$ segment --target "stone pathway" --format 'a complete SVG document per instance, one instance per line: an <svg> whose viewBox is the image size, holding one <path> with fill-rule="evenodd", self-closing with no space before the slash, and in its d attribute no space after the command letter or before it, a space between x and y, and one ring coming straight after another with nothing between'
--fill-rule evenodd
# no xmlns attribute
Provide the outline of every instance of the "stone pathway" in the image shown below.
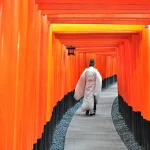
<svg viewBox="0 0 150 150"><path fill-rule="evenodd" d="M127 150L126 146L124 144L117 133L112 120L111 111L112 105L114 101L114 100L117 96L117 84L114 84L114 85L107 89L102 92L101 98L98 104L97 105L97 114L94 116L87 116L79 109L81 108L78 109L73 117L72 121L70 122L65 139L65 145L64 150Z"/></svg>

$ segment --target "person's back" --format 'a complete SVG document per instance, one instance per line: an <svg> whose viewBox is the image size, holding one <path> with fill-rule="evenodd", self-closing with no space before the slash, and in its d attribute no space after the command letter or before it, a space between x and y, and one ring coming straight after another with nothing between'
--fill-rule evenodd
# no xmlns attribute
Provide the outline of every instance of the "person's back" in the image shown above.
<svg viewBox="0 0 150 150"><path fill-rule="evenodd" d="M83 103L81 107L81 108L84 112L85 110L87 115L89 110L92 115L94 110L95 113L96 109L96 102L99 98L100 92L101 92L102 80L101 76L97 70L93 67L94 65L94 61L92 58L90 61L90 67L86 69L85 69L80 78L77 84L75 91L75 96L74 94L75 99L79 99L78 95L80 95L80 99L83 95L84 96Z"/></svg>

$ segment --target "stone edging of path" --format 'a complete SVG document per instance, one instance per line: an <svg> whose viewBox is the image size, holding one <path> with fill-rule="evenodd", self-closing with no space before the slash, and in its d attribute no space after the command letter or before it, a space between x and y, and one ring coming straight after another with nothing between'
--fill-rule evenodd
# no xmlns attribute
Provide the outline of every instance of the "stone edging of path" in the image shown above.
<svg viewBox="0 0 150 150"><path fill-rule="evenodd" d="M53 137L52 145L50 149L51 150L64 150L65 138L67 130L72 119L74 114L81 105L83 101L83 99L82 99L71 108L67 111L61 120L56 127Z"/></svg>
<svg viewBox="0 0 150 150"><path fill-rule="evenodd" d="M128 149L129 150L142 150L141 146L139 146L139 145L135 140L134 136L133 135L130 131L125 122L119 111L118 98L119 97L115 98L114 102L113 103L111 113L113 122L117 132L118 132L119 135L122 140Z"/></svg>

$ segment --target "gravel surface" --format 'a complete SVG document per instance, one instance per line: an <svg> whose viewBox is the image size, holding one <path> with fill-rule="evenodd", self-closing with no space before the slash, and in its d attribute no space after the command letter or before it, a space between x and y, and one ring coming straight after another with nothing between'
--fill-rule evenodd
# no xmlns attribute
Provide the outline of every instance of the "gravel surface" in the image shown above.
<svg viewBox="0 0 150 150"><path fill-rule="evenodd" d="M50 149L51 150L64 150L64 146L66 133L69 125L72 119L74 114L81 105L83 101L83 99L81 100L70 109L67 111L59 123L56 127L53 138L52 145Z"/></svg>
<svg viewBox="0 0 150 150"><path fill-rule="evenodd" d="M113 105L112 106L112 110L111 112L114 125L116 129L116 130L120 136L122 140L125 144L128 149L129 150L142 150L142 149L139 145L135 140L134 136L133 135L130 131L122 117L119 111L118 99L117 97L114 101Z"/></svg>

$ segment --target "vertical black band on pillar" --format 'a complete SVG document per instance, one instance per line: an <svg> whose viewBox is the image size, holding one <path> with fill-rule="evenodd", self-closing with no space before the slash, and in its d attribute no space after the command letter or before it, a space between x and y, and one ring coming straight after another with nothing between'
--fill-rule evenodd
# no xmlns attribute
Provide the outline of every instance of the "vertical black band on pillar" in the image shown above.
<svg viewBox="0 0 150 150"><path fill-rule="evenodd" d="M119 94L118 96L119 112L120 112L127 125L134 136L136 140L142 148L144 150L150 150L150 121L143 119L142 115L141 117L141 112L137 112L133 111L132 107L127 104Z"/></svg>

